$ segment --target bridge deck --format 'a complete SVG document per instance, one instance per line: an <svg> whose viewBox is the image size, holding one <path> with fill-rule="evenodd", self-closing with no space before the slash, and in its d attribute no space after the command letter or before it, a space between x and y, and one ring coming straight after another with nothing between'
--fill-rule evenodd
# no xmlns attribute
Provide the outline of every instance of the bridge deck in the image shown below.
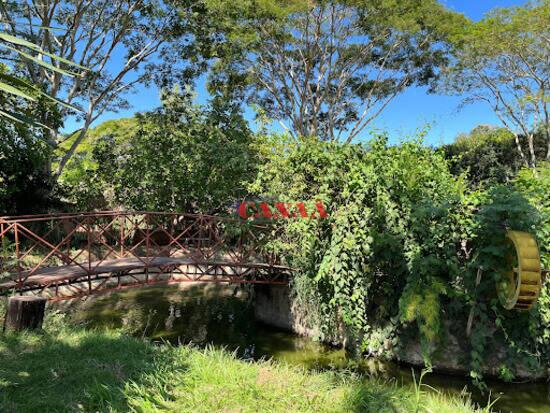
<svg viewBox="0 0 550 413"><path fill-rule="evenodd" d="M206 282L236 284L288 284L294 269L280 265L279 257L273 252L268 254L263 248L275 235L276 229L270 225L251 223L236 218L194 214L141 211L98 211L92 212L52 214L12 217L0 217L0 243L2 255L0 259L0 295L15 293L34 293L47 295L56 300L87 296L112 289L131 288L154 283Z"/></svg>
<svg viewBox="0 0 550 413"><path fill-rule="evenodd" d="M39 268L28 277L29 271L24 271L20 274L10 274L11 281L0 283L0 290L4 290L14 288L18 285L17 280L19 277L26 278L23 283L24 286L32 286L49 285L59 282L77 279L89 275L93 275L119 272L150 268L159 269L170 267L187 265L194 266L201 266L199 265L249 269L250 268L278 270L286 271L289 267L272 265L257 263L248 263L236 264L235 262L215 261L208 260L202 261L192 260L187 257L128 257L88 263L86 262L79 265L69 265Z"/></svg>

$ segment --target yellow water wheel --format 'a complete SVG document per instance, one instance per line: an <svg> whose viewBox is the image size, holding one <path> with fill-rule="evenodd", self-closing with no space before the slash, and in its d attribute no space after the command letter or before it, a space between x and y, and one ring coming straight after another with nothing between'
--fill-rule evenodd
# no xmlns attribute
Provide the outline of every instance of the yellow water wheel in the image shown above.
<svg viewBox="0 0 550 413"><path fill-rule="evenodd" d="M532 234L526 232L507 230L507 237L516 253L511 253L508 259L511 271L504 274L497 286L497 290L500 301L506 309L529 310L534 305L538 298L542 287L542 276L540 256L538 245L536 240Z"/></svg>

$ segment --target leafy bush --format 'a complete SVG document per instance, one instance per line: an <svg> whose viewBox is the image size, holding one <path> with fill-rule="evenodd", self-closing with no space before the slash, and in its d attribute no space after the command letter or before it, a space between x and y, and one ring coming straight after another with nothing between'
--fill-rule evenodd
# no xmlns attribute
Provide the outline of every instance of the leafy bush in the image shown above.
<svg viewBox="0 0 550 413"><path fill-rule="evenodd" d="M244 182L254 177L255 163L254 154L250 147L252 135L240 114L216 106L205 107L194 105L190 95L185 93L165 96L162 108L137 116L137 125L132 125L133 133L120 139L115 135L107 135L93 143L92 158L84 165L85 173L75 170L76 177L84 176L85 181L74 188L73 199L84 207L123 207L140 210L189 211L221 211L236 202L237 198L244 190Z"/></svg>
<svg viewBox="0 0 550 413"><path fill-rule="evenodd" d="M529 312L522 312L506 310L502 307L497 296L495 285L501 281L502 274L507 271L507 255L514 253L506 241L506 229L534 232L537 228L540 217L537 211L529 202L527 198L514 187L501 185L493 187L478 196L479 209L474 218L470 247L473 252L472 257L464 271L465 291L466 301L471 308L473 320L470 341L471 349L471 376L476 381L481 381L481 369L487 366L489 359L498 351L506 350L506 367L513 370L519 364L528 370L537 370L549 362L543 355L539 340L539 333L537 329L537 310ZM477 286L476 278L479 269L483 270Z"/></svg>
<svg viewBox="0 0 550 413"><path fill-rule="evenodd" d="M303 270L294 283L300 289L295 293L304 301L314 301L312 308L319 308L325 335L330 336L335 324L342 323L352 336L362 339L363 348L369 347L369 336L374 325L383 328L394 324L401 314L405 322L417 320L423 331L430 331L429 339L435 339L431 332L438 332L440 296L445 294L445 288L456 275L461 259L457 249L463 235L460 219L469 212L462 204L465 188L463 180L452 176L443 155L423 146L421 142L408 142L396 147L389 146L385 137L379 137L367 146L322 143L311 140L283 145L269 152L270 160L263 163L254 190L262 189L262 196L283 201L323 201L330 212L329 220L304 220L289 222L286 226L286 249L294 265ZM419 307L415 304L420 296L429 292L431 298Z"/></svg>
<svg viewBox="0 0 550 413"><path fill-rule="evenodd" d="M550 268L550 163L545 163L534 170L527 168L522 169L513 183L516 188L520 191L539 212L541 220L535 228L541 251L544 268Z"/></svg>
<svg viewBox="0 0 550 413"><path fill-rule="evenodd" d="M526 171L521 173L514 186L496 186L486 191L468 189L464 176L454 176L443 153L426 148L419 140L392 146L383 135L366 145L342 145L311 140L294 141L283 137L264 138L259 149L262 159L257 181L249 188L259 197L273 201L313 203L321 199L330 214L326 220L280 220L283 235L274 240L271 247L286 257L291 265L301 271L294 276L294 299L310 323L321 327L321 338L328 340L352 339L364 352L377 355L390 354L409 340L420 340L426 363L444 343L450 329L470 353L473 379L482 381L481 371L490 364L495 351L505 349L507 358L501 368L508 378L518 365L535 371L548 364L548 292L543 293L538 308L526 314L504 310L498 301L495 287L500 278L508 251L505 236L506 228L541 232L539 236L546 237L547 225L539 226L540 212L549 216L542 206L537 210L533 205L546 205L550 197L541 190L549 185L529 181ZM465 337L469 318L472 317L471 336ZM484 269L479 286L476 281L479 267ZM408 325L415 322L419 331L414 335ZM547 179L547 172L540 170L537 179Z"/></svg>
<svg viewBox="0 0 550 413"><path fill-rule="evenodd" d="M484 126L478 126L468 134L459 135L453 144L446 145L442 148L446 156L450 161L451 171L456 174L466 173L468 179L474 186L481 185L485 187L496 184L510 182L525 164L520 155L513 135L507 129ZM542 133L536 133L534 141L537 158L544 158L546 149L545 138ZM523 152L528 154L528 149L524 137L519 136Z"/></svg>
<svg viewBox="0 0 550 413"><path fill-rule="evenodd" d="M96 147L106 141L111 143L111 151L123 157L129 148L128 140L137 132L138 123L136 118L124 118L120 119L107 121L88 131L84 140L78 146L73 155L64 168L59 180L66 193L67 198L78 210L102 209L113 207L112 198L112 183L109 178L98 173L99 164L94 154ZM68 151L74 141L78 136L78 132L67 138L59 147L55 154L59 159ZM58 164L54 162L53 169L57 170Z"/></svg>
<svg viewBox="0 0 550 413"><path fill-rule="evenodd" d="M518 175L514 182L515 187L522 193L537 210L540 216L540 220L534 228L538 240L541 253L541 259L544 268L550 268L550 163L544 163L535 170L524 168ZM545 361L547 366L550 365L550 283L547 279L541 293L538 304L531 313L531 328L532 334L540 350L541 358Z"/></svg>

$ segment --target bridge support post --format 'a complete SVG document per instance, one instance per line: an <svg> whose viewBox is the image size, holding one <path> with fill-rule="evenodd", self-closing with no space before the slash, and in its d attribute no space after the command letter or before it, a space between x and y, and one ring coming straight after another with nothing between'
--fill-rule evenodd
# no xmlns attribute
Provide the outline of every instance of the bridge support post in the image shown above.
<svg viewBox="0 0 550 413"><path fill-rule="evenodd" d="M47 299L43 297L29 296L17 296L8 298L8 306L3 327L4 331L9 330L19 331L29 329L39 329L42 327Z"/></svg>

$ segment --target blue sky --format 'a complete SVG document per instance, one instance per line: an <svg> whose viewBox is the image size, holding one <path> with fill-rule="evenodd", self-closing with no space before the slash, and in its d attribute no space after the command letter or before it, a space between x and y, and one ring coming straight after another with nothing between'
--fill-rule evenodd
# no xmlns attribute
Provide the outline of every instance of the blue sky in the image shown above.
<svg viewBox="0 0 550 413"><path fill-rule="evenodd" d="M498 120L488 107L480 103L467 106L459 111L458 107L461 101L459 97L432 95L426 93L426 88L410 88L396 98L371 126L370 130L379 130L388 131L392 142L396 142L414 134L418 130L423 129L429 124L429 131L425 141L429 144L436 145L452 142L459 133L467 132L479 124L490 124L499 125ZM439 0L444 4L454 10L465 14L472 19L479 20L488 11L495 7L506 7L525 4L526 0ZM96 121L96 125L106 120L132 116L136 112L150 110L160 105L158 89L140 87L129 98L133 108L116 113L106 113ZM207 97L207 93L204 87L204 81L199 81L197 89L198 101L203 102ZM72 130L79 126L68 120L65 126L66 131ZM368 136L368 129L364 135Z"/></svg>

